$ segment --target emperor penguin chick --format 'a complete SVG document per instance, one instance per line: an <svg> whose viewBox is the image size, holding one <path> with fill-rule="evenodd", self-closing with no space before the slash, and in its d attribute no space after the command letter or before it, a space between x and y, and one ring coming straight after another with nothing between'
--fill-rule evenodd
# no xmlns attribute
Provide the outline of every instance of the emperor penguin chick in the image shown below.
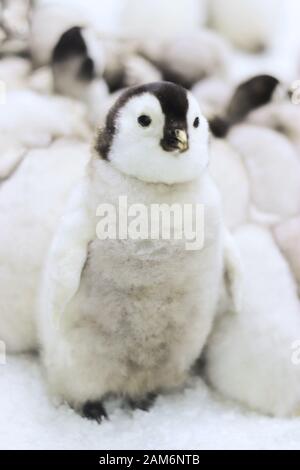
<svg viewBox="0 0 300 470"><path fill-rule="evenodd" d="M105 127L99 131L85 178L73 195L52 245L45 269L41 299L40 337L50 390L85 416L100 421L105 412L102 401L108 395L121 396L140 408L157 393L169 391L183 385L191 367L200 354L211 328L216 310L223 270L224 240L219 196L208 173L208 125L192 95L180 86L166 82L156 82L126 90L108 113ZM187 237L162 237L163 223L159 226L159 237L126 235L113 235L121 198L126 197L129 210L127 223L146 224L153 204L160 205L163 222L169 207L201 204L204 208L204 243L200 250L186 246ZM98 231L105 212L110 235ZM171 228L175 228L175 217L171 218ZM119 229L122 220L119 213Z"/></svg>

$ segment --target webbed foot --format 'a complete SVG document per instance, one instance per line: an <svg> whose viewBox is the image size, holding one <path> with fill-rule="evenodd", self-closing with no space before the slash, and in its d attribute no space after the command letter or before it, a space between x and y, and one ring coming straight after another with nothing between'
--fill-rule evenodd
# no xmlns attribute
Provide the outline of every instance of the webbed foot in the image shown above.
<svg viewBox="0 0 300 470"><path fill-rule="evenodd" d="M102 422L103 418L108 419L107 413L101 401L88 401L83 405L82 410L82 416L88 419L97 421L99 424Z"/></svg>

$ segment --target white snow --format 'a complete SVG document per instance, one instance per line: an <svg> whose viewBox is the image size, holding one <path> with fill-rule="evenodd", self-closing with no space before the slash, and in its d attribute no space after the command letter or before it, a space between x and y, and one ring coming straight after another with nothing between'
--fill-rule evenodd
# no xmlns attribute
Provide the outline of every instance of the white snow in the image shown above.
<svg viewBox="0 0 300 470"><path fill-rule="evenodd" d="M200 379L196 379L183 391L170 396L160 397L150 412L137 411L131 412L120 409L115 402L111 404L110 419L100 425L81 418L66 406L55 408L48 399L42 374L37 358L36 357L8 357L6 366L0 366L0 387L1 391L0 414L0 449L128 449L295 449L299 449L300 435L300 426L299 419L277 419L265 417L246 411L235 404L228 402L214 394Z"/></svg>

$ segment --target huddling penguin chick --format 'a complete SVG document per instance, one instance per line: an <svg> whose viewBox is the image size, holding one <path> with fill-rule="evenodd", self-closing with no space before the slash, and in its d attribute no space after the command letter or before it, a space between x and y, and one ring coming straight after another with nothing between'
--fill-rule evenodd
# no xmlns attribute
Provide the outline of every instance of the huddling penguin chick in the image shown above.
<svg viewBox="0 0 300 470"><path fill-rule="evenodd" d="M220 139L212 139L210 150L211 155L210 172L221 194L224 219L227 227L232 230L246 222L248 215L250 203L250 187L248 175L243 160L240 155L226 140Z"/></svg>
<svg viewBox="0 0 300 470"><path fill-rule="evenodd" d="M75 26L63 32L53 49L51 62L53 74L55 91L84 100L90 93L95 80L103 80L111 93L129 86L140 85L150 81L157 81L161 79L161 75L158 69L147 60L136 53L137 47L137 41L112 39L100 39L91 28Z"/></svg>
<svg viewBox="0 0 300 470"><path fill-rule="evenodd" d="M249 176L252 203L259 211L268 215L276 222L298 215L300 211L300 162L296 150L286 137L271 129L256 126L247 124L243 124L235 127L228 136L228 142L233 149L241 156ZM258 214L253 213L255 221Z"/></svg>
<svg viewBox="0 0 300 470"><path fill-rule="evenodd" d="M74 139L63 138L55 141L46 148L30 150L26 153L26 149L16 146L15 141L13 149L8 141L5 149L2 138L0 148L0 223L1 227L0 240L0 257L1 261L0 282L1 309L0 314L0 338L4 341L9 352L25 352L38 349L39 343L37 335L37 297L43 264L59 219L62 214L64 205L72 187L83 174L83 169L89 157L89 145Z"/></svg>
<svg viewBox="0 0 300 470"><path fill-rule="evenodd" d="M53 83L54 91L61 94L75 98L85 103L88 112L88 116L91 124L95 124L98 120L98 109L102 107L101 103L105 103L108 97L108 86L102 78L105 62L105 53L103 45L91 28L81 28L78 26L74 26L63 33L56 45L53 51L51 65L53 76Z"/></svg>
<svg viewBox="0 0 300 470"><path fill-rule="evenodd" d="M238 123L243 121L249 114L252 111L265 105L275 99L280 94L279 92L281 85L278 79L270 75L265 74L252 77L238 85L228 102L222 115L211 117L209 122L211 131L215 137L225 137L231 127Z"/></svg>
<svg viewBox="0 0 300 470"><path fill-rule="evenodd" d="M87 105L90 121L94 124L99 122L104 104L108 99L108 91L113 92L129 86L139 85L151 81L157 81L161 79L161 73L149 61L134 53L135 47L135 42L126 40L124 44L116 40L110 40L100 41L91 28L83 28L75 25L62 34L53 50L51 65L53 76L54 91L81 100Z"/></svg>
<svg viewBox="0 0 300 470"><path fill-rule="evenodd" d="M246 225L238 230L234 238L238 245L243 265L245 292L239 315L225 314L216 321L212 334L208 341L208 347L206 353L206 375L210 384L224 396L236 400L252 409L265 414L276 416L299 416L300 394L299 344L300 332L300 304L295 281L285 260L268 231L253 225Z"/></svg>
<svg viewBox="0 0 300 470"><path fill-rule="evenodd" d="M287 137L297 148L300 152L300 106L286 99L278 102L271 102L267 105L255 111L251 112L247 120L257 125L269 127L277 131Z"/></svg>
<svg viewBox="0 0 300 470"><path fill-rule="evenodd" d="M232 247L222 224L219 195L208 173L208 125L192 95L179 86L165 82L157 82L126 90L108 113L105 127L99 131L85 179L74 193L54 239L46 264L41 297L40 338L50 390L85 416L99 421L107 414L102 401L110 394L123 397L136 407L146 408L157 393L170 391L183 385L193 363L199 356L210 331L215 314L225 264L228 269L233 293L237 285L237 281ZM200 249L187 249L185 237L162 237L164 225L169 225L164 218L174 203L182 209L184 204L195 208L198 203L204 206L204 246ZM153 204L161 205L163 224L158 224L158 237L151 237L144 224L155 223L149 215ZM144 227L138 236L131 236L124 224L124 217L129 224L132 218L137 225ZM120 196L126 197L129 217L119 214ZM123 233L115 233L117 212ZM101 219L109 231L104 236L99 227ZM171 230L178 228L178 223L171 217Z"/></svg>
<svg viewBox="0 0 300 470"><path fill-rule="evenodd" d="M86 117L85 110L81 103L64 97L55 96L50 99L47 95L43 95L30 90L24 90L8 91L5 103L1 105L0 124L1 135L10 138L13 143L17 142L29 147L40 147L48 145L53 138L64 136L75 136L79 138L89 138L90 131L86 123ZM27 114L30 108L30 115Z"/></svg>
<svg viewBox="0 0 300 470"><path fill-rule="evenodd" d="M53 50L52 57L52 68L53 72L54 88L57 92L77 98L84 98L87 87L92 80L103 73L105 58L103 46L91 29L74 26L63 33Z"/></svg>

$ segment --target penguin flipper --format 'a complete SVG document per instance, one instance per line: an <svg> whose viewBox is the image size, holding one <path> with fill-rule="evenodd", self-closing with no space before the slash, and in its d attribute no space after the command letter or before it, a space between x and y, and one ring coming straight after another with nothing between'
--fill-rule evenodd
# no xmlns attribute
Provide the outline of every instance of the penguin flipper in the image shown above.
<svg viewBox="0 0 300 470"><path fill-rule="evenodd" d="M87 187L84 183L75 190L67 207L66 213L63 217L59 228L54 238L48 257L44 273L40 302L43 314L59 322L64 321L64 313L68 304L72 299L76 293L80 285L81 275L87 260L89 243L93 237L93 224L86 203L88 196Z"/></svg>

